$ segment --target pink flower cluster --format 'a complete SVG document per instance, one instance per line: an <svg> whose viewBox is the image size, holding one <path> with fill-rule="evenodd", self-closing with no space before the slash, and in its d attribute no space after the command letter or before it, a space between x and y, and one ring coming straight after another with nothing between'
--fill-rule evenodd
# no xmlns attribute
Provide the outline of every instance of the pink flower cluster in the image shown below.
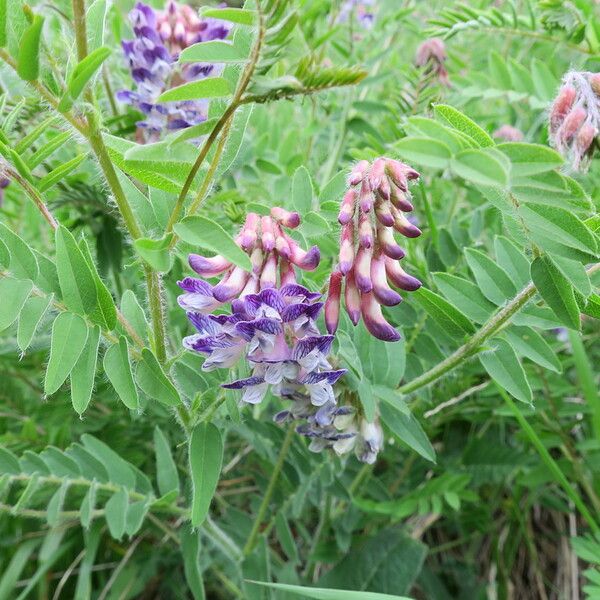
<svg viewBox="0 0 600 600"><path fill-rule="evenodd" d="M571 164L575 170L585 169L593 152L594 144L600 130L600 73L581 72L571 71L564 76L562 86L553 104L549 118L549 136L552 144Z"/></svg>
<svg viewBox="0 0 600 600"><path fill-rule="evenodd" d="M395 231L408 238L417 237L422 233L404 214L413 210L407 182L418 178L419 174L409 166L396 160L381 157L370 163L365 160L359 162L348 177L349 187L342 201L338 220L342 227L338 268L330 275L329 292L325 307L325 320L328 331L333 334L338 328L343 279L345 282L344 297L346 311L353 324L357 324L362 316L366 327L371 334L384 341L397 341L401 335L385 320L380 306L394 306L402 301L402 297L388 284L389 280L395 287L412 292L421 286L421 282L404 271L398 262L405 254L403 249L398 245L394 236Z"/></svg>
<svg viewBox="0 0 600 600"><path fill-rule="evenodd" d="M190 267L203 277L214 277L222 275L220 282L211 287L210 294L201 295L195 294L180 296L180 303L185 309L209 312L223 304L258 292L262 290L296 283L294 265L304 270L311 271L318 266L320 259L320 250L316 245L307 251L303 250L297 242L288 235L284 228L294 229L300 225L300 214L277 207L272 207L270 216L260 216L255 213L248 213L244 224L235 241L249 256L252 266L252 272L248 272L241 267L234 265L221 255L210 257L190 253L189 260Z"/></svg>
<svg viewBox="0 0 600 600"><path fill-rule="evenodd" d="M445 45L441 39L435 38L431 38L421 43L416 52L415 61L416 66L428 68L428 72L433 72L443 86L449 86L448 72L445 66L447 55Z"/></svg>

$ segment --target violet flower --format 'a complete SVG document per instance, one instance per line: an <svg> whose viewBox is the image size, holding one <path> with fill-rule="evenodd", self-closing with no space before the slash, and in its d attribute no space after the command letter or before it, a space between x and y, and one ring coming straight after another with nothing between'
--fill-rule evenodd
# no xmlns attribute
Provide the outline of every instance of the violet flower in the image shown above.
<svg viewBox="0 0 600 600"><path fill-rule="evenodd" d="M117 93L118 99L132 105L145 115L144 120L137 122L138 127L144 132L144 141L156 141L164 131L190 127L206 120L208 104L206 100L158 103L157 99L165 90L182 83L206 77L214 73L215 65L198 63L186 65L180 68L177 64L177 58L182 49L199 42L226 38L230 27L221 21L213 19L201 19L192 8L170 0L163 11L157 11L139 1L128 15L136 38L121 42L135 85L135 90L122 90Z"/></svg>
<svg viewBox="0 0 600 600"><path fill-rule="evenodd" d="M382 157L371 163L362 160L355 166L348 179L350 187L342 199L338 220L342 227L338 268L330 275L329 292L325 307L325 320L328 331L332 334L337 330L342 292L342 281L345 281L344 302L347 313L355 326L362 317L368 331L377 338L386 341L397 341L401 335L385 320L380 306L395 306L403 299L390 285L406 291L414 291L421 286L421 282L406 273L399 264L405 253L395 240L394 230L408 238L418 237L422 231L405 215L413 209L407 183L419 177L418 173L409 166L394 160Z"/></svg>
<svg viewBox="0 0 600 600"><path fill-rule="evenodd" d="M373 25L375 17L373 9L376 3L375 0L345 0L342 6L339 14L337 18L337 22L345 22L354 17L355 17L360 25L365 29L371 29Z"/></svg>
<svg viewBox="0 0 600 600"><path fill-rule="evenodd" d="M549 136L551 144L568 160L574 170L586 171L595 146L596 139L600 131L600 73L570 71L565 76L558 94L553 104L549 117Z"/></svg>

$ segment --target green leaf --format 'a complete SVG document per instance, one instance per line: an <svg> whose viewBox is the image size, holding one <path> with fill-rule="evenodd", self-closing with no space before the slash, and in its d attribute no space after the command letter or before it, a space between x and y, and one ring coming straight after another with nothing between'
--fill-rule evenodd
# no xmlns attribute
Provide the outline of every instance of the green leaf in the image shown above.
<svg viewBox="0 0 600 600"><path fill-rule="evenodd" d="M154 443L156 458L156 472L159 491L162 496L174 490L179 494L179 479L176 465L173 459L168 441L164 434L157 425L154 430Z"/></svg>
<svg viewBox="0 0 600 600"><path fill-rule="evenodd" d="M422 567L428 548L422 543L412 539L397 528L388 525L380 530L376 535L368 536L356 541L341 561L317 582L322 587L355 590L361 600L369 598L368 594L376 592L386 594L406 593L410 590ZM347 591L342 598L348 599L351 592Z"/></svg>
<svg viewBox="0 0 600 600"><path fill-rule="evenodd" d="M452 157L452 153L449 147L441 141L431 138L411 137L407 137L394 144L394 148L401 158L413 164L435 169L443 169L447 168Z"/></svg>
<svg viewBox="0 0 600 600"><path fill-rule="evenodd" d="M454 337L461 338L467 333L474 333L474 326L468 318L452 304L434 292L422 287L413 294L413 296L426 312L440 324L447 333Z"/></svg>
<svg viewBox="0 0 600 600"><path fill-rule="evenodd" d="M470 319L478 323L483 323L489 318L496 308L481 292L477 286L470 281L447 273L433 273L433 277L436 284L445 297L466 315Z"/></svg>
<svg viewBox="0 0 600 600"><path fill-rule="evenodd" d="M69 161L61 164L39 180L37 186L40 192L45 192L65 178L68 174L79 166L87 156L87 152L83 152Z"/></svg>
<svg viewBox="0 0 600 600"><path fill-rule="evenodd" d="M289 584L261 582L249 580L250 583L267 587L273 589L291 593L306 598L310 598L316 600L411 600L409 597L377 593L373 592L355 591L325 588L315 588Z"/></svg>
<svg viewBox="0 0 600 600"><path fill-rule="evenodd" d="M27 244L15 233L8 228L4 224L0 223L0 238L4 243L10 254L9 270L17 279L29 279L36 283L39 273L38 263L34 254Z"/></svg>
<svg viewBox="0 0 600 600"><path fill-rule="evenodd" d="M177 102L209 98L217 98L226 97L232 94L231 84L225 79L220 77L209 77L207 78L189 82L174 88L169 89L158 97L157 102Z"/></svg>
<svg viewBox="0 0 600 600"><path fill-rule="evenodd" d="M121 336L118 344L114 344L108 348L104 356L103 363L104 370L108 378L120 399L129 409L134 410L139 407L139 400L137 390L135 386L131 370L127 340L124 336Z"/></svg>
<svg viewBox="0 0 600 600"><path fill-rule="evenodd" d="M600 319L600 296L595 293L588 297L587 302L585 306L581 312L593 318Z"/></svg>
<svg viewBox="0 0 600 600"><path fill-rule="evenodd" d="M85 86L98 70L111 53L111 49L107 47L99 47L94 50L75 66L68 79L67 84L67 89L58 106L59 112L65 112L70 109L74 102L82 92Z"/></svg>
<svg viewBox="0 0 600 600"><path fill-rule="evenodd" d="M5 448L0 447L0 474L12 474L17 475L21 473L21 468L19 462L17 458L12 452Z"/></svg>
<svg viewBox="0 0 600 600"><path fill-rule="evenodd" d="M111 482L129 489L135 489L136 477L133 467L106 444L93 436L89 434L82 434L81 440L86 449L103 464L107 471Z"/></svg>
<svg viewBox="0 0 600 600"><path fill-rule="evenodd" d="M137 334L142 340L147 340L148 324L144 311L138 302L137 298L132 290L125 290L121 298L121 312Z"/></svg>
<svg viewBox="0 0 600 600"><path fill-rule="evenodd" d="M25 568L33 562L31 556L39 544L39 540L35 539L30 539L13 548L9 562L3 568L0 580L0 600L10 600L14 598L15 586Z"/></svg>
<svg viewBox="0 0 600 600"><path fill-rule="evenodd" d="M189 455L192 485L193 487L192 496L191 523L193 527L199 527L207 516L212 498L215 492L221 468L223 453L223 442L219 431L212 423L201 423L194 428L191 435L189 447Z"/></svg>
<svg viewBox="0 0 600 600"><path fill-rule="evenodd" d="M468 265L472 272L481 291L486 298L497 305L501 305L516 294L516 287L504 270L498 266L496 262L480 251L468 247L465 251L465 257Z"/></svg>
<svg viewBox="0 0 600 600"><path fill-rule="evenodd" d="M589 276L581 262L572 260L557 255L552 257L552 260L564 276L569 280L576 290L586 298L592 293L592 288Z"/></svg>
<svg viewBox="0 0 600 600"><path fill-rule="evenodd" d="M128 504L128 495L126 489L122 487L114 493L105 505L105 517L111 536L116 539L121 539L125 533L126 519Z"/></svg>
<svg viewBox="0 0 600 600"><path fill-rule="evenodd" d="M436 457L435 452L424 431L417 419L411 413L407 414L396 406L388 402L384 402L379 405L382 422L388 427L397 438L428 460L432 462L436 462Z"/></svg>
<svg viewBox="0 0 600 600"><path fill-rule="evenodd" d="M134 246L137 252L143 260L155 270L161 272L168 272L171 267L171 256L169 249L173 234L169 234L157 240L148 238L139 238L134 241Z"/></svg>
<svg viewBox="0 0 600 600"><path fill-rule="evenodd" d="M504 332L508 341L515 350L521 355L529 359L543 367L549 369L558 373L562 372L562 368L561 363L552 349L540 334L530 327L526 327L512 326Z"/></svg>
<svg viewBox="0 0 600 600"><path fill-rule="evenodd" d="M532 392L524 372L523 368L511 346L506 341L497 338L492 341L494 349L479 356L479 360L490 376L504 389L518 400L531 404L532 402Z"/></svg>
<svg viewBox="0 0 600 600"><path fill-rule="evenodd" d="M530 278L530 264L527 258L517 247L512 241L503 236L496 236L494 240L494 246L495 254L498 264L507 274L519 290L529 284Z"/></svg>
<svg viewBox="0 0 600 600"><path fill-rule="evenodd" d="M100 277L92 258L86 239L82 237L79 246L92 274L95 282L97 295L97 302L96 306L90 315L90 319L105 329L110 331L114 329L117 323L117 309L113 298L109 290Z"/></svg>
<svg viewBox="0 0 600 600"><path fill-rule="evenodd" d="M24 32L20 42L17 60L17 72L20 77L27 81L33 81L38 78L40 69L39 60L41 36L44 18L36 13L33 17L33 21Z"/></svg>
<svg viewBox="0 0 600 600"><path fill-rule="evenodd" d="M92 272L84 256L78 246L72 234L64 226L59 226L55 233L56 253L57 273L64 301L68 308L80 314L90 314L97 305L97 296L96 283Z"/></svg>
<svg viewBox="0 0 600 600"><path fill-rule="evenodd" d="M174 226L175 233L184 241L194 245L214 252L224 256L227 260L248 271L252 271L252 266L248 255L238 246L230 235L217 223L202 216L194 215L185 218L179 223Z"/></svg>
<svg viewBox="0 0 600 600"><path fill-rule="evenodd" d="M135 378L138 385L146 395L168 406L178 406L181 402L178 391L167 377L155 356L149 349L145 348L142 351L142 359L137 365Z"/></svg>
<svg viewBox="0 0 600 600"><path fill-rule="evenodd" d="M229 21L237 24L249 26L253 25L256 20L256 11L237 8L218 8L214 9L213 8L201 11L202 17L207 17Z"/></svg>
<svg viewBox="0 0 600 600"><path fill-rule="evenodd" d="M208 41L195 44L184 49L179 56L178 63L194 63L198 62L213 63L240 63L247 62L248 58L234 45L230 43L222 41Z"/></svg>
<svg viewBox="0 0 600 600"><path fill-rule="evenodd" d="M512 165L511 170L513 177L520 177L544 172L552 170L562 165L564 161L560 154L548 147L543 145L518 142L508 142L497 145L497 149L504 153L510 160Z"/></svg>
<svg viewBox="0 0 600 600"><path fill-rule="evenodd" d="M33 285L31 281L21 280L17 280L16 279L0 277L0 297L2 300L0 303L0 332L8 327L16 320L24 306L31 292Z"/></svg>
<svg viewBox="0 0 600 600"><path fill-rule="evenodd" d="M559 320L567 327L578 330L580 327L580 322L579 311L572 287L568 280L562 274L549 257L537 257L531 265L531 274L532 280L541 296L551 309Z"/></svg>
<svg viewBox="0 0 600 600"><path fill-rule="evenodd" d="M49 395L57 391L69 375L82 352L88 337L88 327L82 318L72 313L66 312L60 314L53 322L50 355L44 383L44 394Z"/></svg>
<svg viewBox="0 0 600 600"><path fill-rule="evenodd" d="M181 552L184 565L184 572L187 584L193 596L194 600L205 600L205 594L201 570L200 569L200 551L201 547L199 530L194 531L189 525L183 526L180 535L181 539Z"/></svg>
<svg viewBox="0 0 600 600"><path fill-rule="evenodd" d="M484 147L489 147L494 146L494 141L488 134L473 121L465 115L456 109L447 105L439 104L434 107L435 114L449 124L455 129L465 134L479 146Z"/></svg>
<svg viewBox="0 0 600 600"><path fill-rule="evenodd" d="M535 241L538 232L543 234L552 240L573 248L596 255L597 251L597 243L593 234L585 224L573 213L563 208L533 203L528 203L521 206L519 210ZM540 245L544 246L541 240Z"/></svg>
<svg viewBox="0 0 600 600"><path fill-rule="evenodd" d="M468 149L460 152L452 159L451 167L453 172L466 180L475 184L490 186L497 186L506 187L508 184L508 174L502 163L494 156L488 152L475 149Z"/></svg>
<svg viewBox="0 0 600 600"><path fill-rule="evenodd" d="M88 33L88 48L91 53L103 46L105 37L107 15L112 5L106 0L94 0L89 6L86 15L86 21Z"/></svg>
<svg viewBox="0 0 600 600"><path fill-rule="evenodd" d="M292 182L292 205L302 216L312 209L313 199L313 187L310 175L306 167L301 166L295 171Z"/></svg>
<svg viewBox="0 0 600 600"><path fill-rule="evenodd" d="M89 330L85 346L74 367L70 374L71 388L71 398L74 410L81 415L86 409L90 401L95 379L100 333L100 328L96 326Z"/></svg>
<svg viewBox="0 0 600 600"><path fill-rule="evenodd" d="M0 0L0 47L5 47L7 44L7 0Z"/></svg>

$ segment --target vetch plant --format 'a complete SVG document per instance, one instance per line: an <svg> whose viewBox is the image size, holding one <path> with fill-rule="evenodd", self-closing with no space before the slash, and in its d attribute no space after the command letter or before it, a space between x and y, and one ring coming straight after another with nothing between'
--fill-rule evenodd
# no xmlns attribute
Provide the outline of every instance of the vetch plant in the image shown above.
<svg viewBox="0 0 600 600"><path fill-rule="evenodd" d="M600 398L598 392L600 296L597 139L598 135L600 28L594 0L503 4L261 0L156 4L86 0L38 2L0 1L0 595L0 599L233 598L272 600L294 597L365 600L478 597L593 598L598 586Z"/></svg>

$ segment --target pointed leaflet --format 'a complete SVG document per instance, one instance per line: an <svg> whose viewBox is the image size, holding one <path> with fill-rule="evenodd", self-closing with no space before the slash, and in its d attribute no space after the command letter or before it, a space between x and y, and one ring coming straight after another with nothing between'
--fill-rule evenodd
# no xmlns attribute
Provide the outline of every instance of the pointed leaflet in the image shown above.
<svg viewBox="0 0 600 600"><path fill-rule="evenodd" d="M129 354L127 341L125 337L121 336L118 343L109 347L104 355L103 364L105 372L114 389L121 400L128 408L133 410L139 408L139 400L137 390L134 383L129 358Z"/></svg>
<svg viewBox="0 0 600 600"><path fill-rule="evenodd" d="M10 278L0 278L0 331L4 330L16 320L20 313L33 287L32 281L23 280L17 280Z"/></svg>
<svg viewBox="0 0 600 600"><path fill-rule="evenodd" d="M44 394L49 395L57 391L68 376L75 365L85 345L88 335L88 327L82 318L72 313L65 312L60 314L53 323L50 354L44 384Z"/></svg>
<svg viewBox="0 0 600 600"><path fill-rule="evenodd" d="M498 186L505 187L508 183L508 174L501 161L489 152L475 149L468 149L460 152L452 159L451 166L453 172L467 181L477 184L487 186Z"/></svg>
<svg viewBox="0 0 600 600"><path fill-rule="evenodd" d="M136 479L135 472L132 465L126 461L106 444L93 436L89 434L82 434L81 440L85 448L93 454L105 467L109 475L110 481L118 485L122 485L127 488L131 489L135 489Z"/></svg>
<svg viewBox="0 0 600 600"><path fill-rule="evenodd" d="M549 257L545 256L536 258L531 266L531 275L533 282L541 296L558 318L564 325L573 329L579 329L580 325L579 309L577 304L572 286L555 265Z"/></svg>
<svg viewBox="0 0 600 600"><path fill-rule="evenodd" d="M523 368L511 346L506 341L496 338L491 342L495 350L479 355L479 360L492 378L509 393L517 399L530 404L532 403L532 392L528 382Z"/></svg>
<svg viewBox="0 0 600 600"><path fill-rule="evenodd" d="M39 273L38 264L35 255L26 243L15 233L8 228L4 224L0 223L0 238L10 252L10 260L8 268L14 277L18 279L29 279L36 283Z"/></svg>
<svg viewBox="0 0 600 600"><path fill-rule="evenodd" d="M226 79L219 77L210 77L203 79L189 82L168 90L159 96L157 102L185 101L206 98L215 98L228 96L232 94L232 89L229 83Z"/></svg>
<svg viewBox="0 0 600 600"><path fill-rule="evenodd" d="M533 361L543 367L559 373L562 372L562 365L552 349L540 334L530 327L521 327L514 325L505 331L506 336L508 341L519 354Z"/></svg>
<svg viewBox="0 0 600 600"><path fill-rule="evenodd" d="M459 338L464 336L464 334L474 332L474 326L468 318L452 304L434 292L425 288L421 288L412 295L417 301L443 328L449 335Z"/></svg>
<svg viewBox="0 0 600 600"><path fill-rule="evenodd" d="M352 591L341 589L307 587L296 585L255 581L250 580L249 583L263 586L284 592L289 592L295 595L315 600L412 600L408 597L364 591Z"/></svg>
<svg viewBox="0 0 600 600"><path fill-rule="evenodd" d="M95 379L98 350L100 335L100 329L97 325L89 330L88 337L85 346L70 375L71 385L71 398L74 410L81 415L86 409L90 401Z"/></svg>
<svg viewBox="0 0 600 600"><path fill-rule="evenodd" d="M183 527L180 535L181 539L181 551L184 564L184 572L187 584L193 596L194 600L205 600L205 594L202 576L200 568L200 531L194 531L188 524Z"/></svg>
<svg viewBox="0 0 600 600"><path fill-rule="evenodd" d="M193 63L197 62L216 63L241 63L245 62L249 59L233 44L217 40L214 41L200 42L186 48L179 54L178 63Z"/></svg>
<svg viewBox="0 0 600 600"><path fill-rule="evenodd" d="M64 301L69 308L75 312L82 314L90 314L97 305L97 294L96 283L92 272L85 258L71 233L61 225L55 232L56 252L56 262L59 281Z"/></svg>
<svg viewBox="0 0 600 600"><path fill-rule="evenodd" d="M434 169L443 169L447 168L452 157L452 153L449 147L445 144L437 139L411 136L402 139L394 145L394 149L397 151L401 158L412 164Z"/></svg>
<svg viewBox="0 0 600 600"><path fill-rule="evenodd" d="M20 313L17 334L17 343L22 352L25 352L31 343L37 328L53 299L52 295L48 296L33 296L27 299Z"/></svg>
<svg viewBox="0 0 600 600"><path fill-rule="evenodd" d="M113 298L110 292L100 277L92 258L89 247L84 237L80 242L79 247L87 263L95 282L97 297L97 304L90 315L91 320L98 324L105 329L112 330L115 328L117 321L117 309Z"/></svg>
<svg viewBox="0 0 600 600"><path fill-rule="evenodd" d="M433 278L439 290L469 318L478 323L483 323L489 318L496 308L489 300L485 298L477 286L470 281L447 273L433 273Z"/></svg>
<svg viewBox="0 0 600 600"><path fill-rule="evenodd" d="M530 265L527 258L512 241L503 236L496 236L494 240L494 247L496 259L498 264L507 274L518 289L522 288L529 283L530 277Z"/></svg>
<svg viewBox="0 0 600 600"><path fill-rule="evenodd" d="M154 430L154 443L156 458L156 467L158 487L161 497L174 490L179 493L179 480L176 466L172 456L168 441L164 434L157 425Z"/></svg>
<svg viewBox="0 0 600 600"><path fill-rule="evenodd" d="M493 260L483 253L472 248L465 249L465 258L476 280L480 290L486 298L497 305L501 305L516 294L516 287L507 274Z"/></svg>
<svg viewBox="0 0 600 600"><path fill-rule="evenodd" d="M191 435L189 447L189 457L193 489L191 515L191 522L194 527L200 526L207 516L212 498L216 489L221 469L223 453L223 442L219 431L212 423L202 423L194 428Z"/></svg>
<svg viewBox="0 0 600 600"><path fill-rule="evenodd" d="M295 171L292 182L292 203L294 207L301 215L311 210L313 199L313 187L310 175L306 167L302 166Z"/></svg>
<svg viewBox="0 0 600 600"><path fill-rule="evenodd" d="M395 406L387 402L382 402L379 407L380 409L382 422L389 428L396 437L413 449L426 459L432 462L436 462L436 456L435 451L417 419L411 414L406 414Z"/></svg>
<svg viewBox="0 0 600 600"><path fill-rule="evenodd" d="M105 517L111 536L116 539L121 539L125 532L127 508L128 508L128 496L126 488L122 487L115 492L105 505Z"/></svg>
<svg viewBox="0 0 600 600"><path fill-rule="evenodd" d="M484 147L489 147L494 146L494 141L484 130L468 117L456 109L447 105L439 104L434 107L435 114L450 125L455 129L465 134L474 142L479 146Z"/></svg>
<svg viewBox="0 0 600 600"><path fill-rule="evenodd" d="M138 385L146 395L168 406L177 406L181 402L178 391L165 374L160 364L152 352L145 347L142 351L142 359L137 365L135 378Z"/></svg>
<svg viewBox="0 0 600 600"><path fill-rule="evenodd" d="M236 244L231 236L217 223L201 216L194 215L185 218L179 223L175 225L174 229L178 236L184 241L219 254L223 256L228 260L248 271L253 270L248 255Z"/></svg>
<svg viewBox="0 0 600 600"><path fill-rule="evenodd" d="M128 321L142 341L147 339L148 325L145 314L136 297L133 291L128 289L123 294L121 298L121 311L126 320Z"/></svg>

